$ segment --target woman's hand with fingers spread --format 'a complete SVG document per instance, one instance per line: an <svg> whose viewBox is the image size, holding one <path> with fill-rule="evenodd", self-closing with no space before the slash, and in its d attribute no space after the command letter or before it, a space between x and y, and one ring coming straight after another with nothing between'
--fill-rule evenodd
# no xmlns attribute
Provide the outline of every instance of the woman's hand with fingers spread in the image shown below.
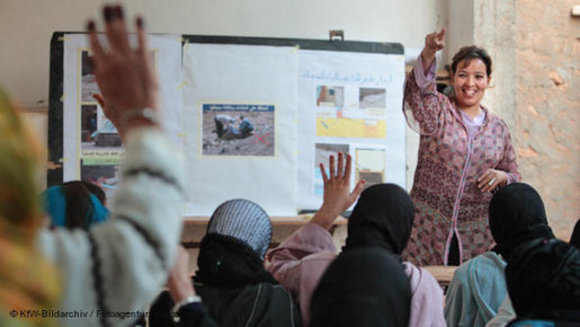
<svg viewBox="0 0 580 327"><path fill-rule="evenodd" d="M352 159L350 155L345 156L339 152L337 163L335 164L334 156L331 155L329 159L329 175L327 175L324 164L320 164L320 168L324 184L324 190L323 203L321 207L310 221L328 230L337 217L354 203L362 191L365 181L359 181L352 192L350 190L351 164Z"/></svg>
<svg viewBox="0 0 580 327"><path fill-rule="evenodd" d="M95 23L91 20L88 24L89 38L93 56L92 60L95 76L102 95L106 101L110 110L103 108L108 117L121 132L127 126L121 126L124 115L134 111L149 108L154 111L159 111L158 96L158 83L152 59L147 48L146 38L141 18L136 21L138 45L136 49L131 49L123 12L121 6L105 6L103 12L105 20L105 33L110 47L106 51L97 36ZM153 120L145 118L137 121L138 125L157 125Z"/></svg>

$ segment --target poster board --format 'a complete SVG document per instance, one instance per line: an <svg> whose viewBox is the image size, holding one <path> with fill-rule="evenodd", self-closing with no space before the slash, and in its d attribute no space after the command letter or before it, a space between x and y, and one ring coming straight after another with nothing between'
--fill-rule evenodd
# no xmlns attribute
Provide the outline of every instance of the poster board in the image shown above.
<svg viewBox="0 0 580 327"><path fill-rule="evenodd" d="M322 202L322 186L318 163L326 162L330 153L340 151L351 154L353 160L352 185L361 177L370 185L381 182L391 182L405 187L405 121L401 110L404 75L404 54L401 44L346 41L182 35L150 35L149 43L160 79L162 106L164 110L164 129L170 137L185 153L187 174L187 200L183 210L184 216L209 216L221 202L234 198L244 198L257 202L272 216L292 216L303 210L316 210ZM92 180L114 194L119 163L124 150L91 94L99 92L87 64L88 44L85 34L56 32L51 43L51 71L49 117L49 157L48 186L75 179Z"/></svg>

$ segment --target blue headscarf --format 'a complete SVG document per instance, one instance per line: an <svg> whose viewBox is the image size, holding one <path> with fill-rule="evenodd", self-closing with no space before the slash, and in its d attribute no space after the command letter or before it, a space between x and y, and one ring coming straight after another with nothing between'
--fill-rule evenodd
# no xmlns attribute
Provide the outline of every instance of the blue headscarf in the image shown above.
<svg viewBox="0 0 580 327"><path fill-rule="evenodd" d="M43 194L44 206L46 213L48 213L51 219L51 226L60 227L67 227L67 200L65 194L65 186L53 186L47 189ZM109 211L99 200L95 195L87 191L86 193L77 193L73 196L78 197L89 196L89 201L84 210L84 217L82 220L82 225L77 227L81 227L87 229L94 224L105 221L109 215ZM70 201L75 199L69 199Z"/></svg>

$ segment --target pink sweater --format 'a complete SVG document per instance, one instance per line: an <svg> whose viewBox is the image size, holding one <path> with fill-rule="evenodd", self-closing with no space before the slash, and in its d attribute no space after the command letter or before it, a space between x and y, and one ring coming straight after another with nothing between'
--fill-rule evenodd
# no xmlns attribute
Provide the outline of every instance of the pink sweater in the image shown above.
<svg viewBox="0 0 580 327"><path fill-rule="evenodd" d="M477 186L477 180L487 169L492 168L506 172L508 176L508 183L521 180L517 169L516 156L511 140L508 128L504 121L484 108L485 116L484 120L477 130L470 134L453 99L437 92L433 74L435 64L431 68L431 72L425 77L420 58L407 79L404 94L404 109L409 125L421 134L418 155L418 159L411 196L416 206L416 212L410 241L404 254L403 258L420 265L447 265L449 249L453 233L457 233L461 262L488 251L493 243L488 224L488 206L493 193L481 193Z"/></svg>
<svg viewBox="0 0 580 327"><path fill-rule="evenodd" d="M282 285L286 287L293 295L300 305L304 326L309 326L309 311L310 299L321 277L328 266L337 256L337 250L329 232L316 224L308 223L294 233L278 247L267 255L271 263L268 269ZM405 273L409 276L413 296L411 302L411 313L409 326L446 326L443 311L443 292L435 279L429 272L410 263L404 262Z"/></svg>

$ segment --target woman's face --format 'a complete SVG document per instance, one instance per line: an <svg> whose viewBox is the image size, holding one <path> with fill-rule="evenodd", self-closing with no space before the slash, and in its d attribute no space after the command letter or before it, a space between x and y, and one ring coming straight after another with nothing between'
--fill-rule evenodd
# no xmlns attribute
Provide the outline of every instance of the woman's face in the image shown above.
<svg viewBox="0 0 580 327"><path fill-rule="evenodd" d="M465 66L465 60L463 60L458 63L456 71L452 78L456 99L458 104L461 109L467 109L478 108L482 99L486 89L489 85L491 77L487 75L485 63L480 59L475 58L470 60L468 65Z"/></svg>

